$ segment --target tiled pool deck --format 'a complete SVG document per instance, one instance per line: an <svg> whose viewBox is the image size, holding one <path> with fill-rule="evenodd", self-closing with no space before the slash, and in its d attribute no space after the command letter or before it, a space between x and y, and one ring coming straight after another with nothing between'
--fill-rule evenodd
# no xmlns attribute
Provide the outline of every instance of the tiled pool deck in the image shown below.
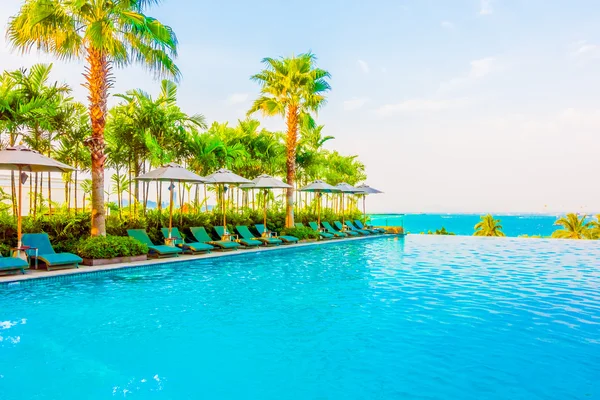
<svg viewBox="0 0 600 400"><path fill-rule="evenodd" d="M264 247L223 252L219 251L207 254L195 255L183 255L176 257L157 259L150 259L143 261L97 266L81 266L78 268L64 269L49 271L42 269L28 269L25 274L4 275L0 276L0 284L19 282L34 280L45 279L74 275L87 274L122 269L145 267L164 264L184 262L202 259L214 259L224 257L230 257L261 252L260 253L272 251L281 251L325 245L361 240L371 240L384 237L397 236L400 235L388 234L331 240L325 240L300 243L292 245L282 245L274 247Z"/></svg>

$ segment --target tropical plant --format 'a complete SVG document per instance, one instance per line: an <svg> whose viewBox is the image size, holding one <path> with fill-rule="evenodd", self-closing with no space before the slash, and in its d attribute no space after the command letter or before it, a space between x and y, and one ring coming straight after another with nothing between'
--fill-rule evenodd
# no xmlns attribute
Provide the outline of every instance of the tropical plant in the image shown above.
<svg viewBox="0 0 600 400"><path fill-rule="evenodd" d="M595 220L590 222L591 230L590 228L591 234L591 238L596 239L600 239L600 214L599 214L595 216Z"/></svg>
<svg viewBox="0 0 600 400"><path fill-rule="evenodd" d="M261 95L256 99L248 113L250 115L259 111L268 116L280 115L285 118L287 127L286 144L286 182L293 187L287 189L286 214L286 227L294 227L294 188L296 176L296 154L298 142L298 132L299 122L304 119L312 120L310 115L317 112L326 102L325 94L330 88L328 81L330 74L325 70L316 67L316 57L311 52L288 58L264 58L263 63L267 68L250 78L261 85ZM313 120L309 125L315 125Z"/></svg>
<svg viewBox="0 0 600 400"><path fill-rule="evenodd" d="M554 225L564 227L551 233L553 238L572 239L591 239L593 236L592 223L586 221L587 216L584 215L580 217L574 213L569 213L564 217L558 218Z"/></svg>
<svg viewBox="0 0 600 400"><path fill-rule="evenodd" d="M86 142L91 151L92 193L92 220L91 235L106 235L104 208L104 177L105 149L104 134L108 91L114 79L111 73L112 66L125 66L135 61L159 73L177 77L180 72L173 61L176 51L177 40L172 30L155 19L147 16L143 12L146 7L159 2L159 0L25 0L18 14L10 19L7 34L10 43L24 52L34 48L53 54L62 59L85 59L87 66L84 76L89 94L89 110L92 134Z"/></svg>
<svg viewBox="0 0 600 400"><path fill-rule="evenodd" d="M502 231L502 226L499 219L494 219L491 213L480 217L481 221L475 225L475 231L474 236L485 236L500 237L504 237L505 235Z"/></svg>

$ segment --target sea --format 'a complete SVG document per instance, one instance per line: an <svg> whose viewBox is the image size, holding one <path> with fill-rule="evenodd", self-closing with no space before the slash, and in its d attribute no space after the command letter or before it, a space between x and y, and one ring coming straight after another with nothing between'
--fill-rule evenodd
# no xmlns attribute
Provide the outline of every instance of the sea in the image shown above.
<svg viewBox="0 0 600 400"><path fill-rule="evenodd" d="M406 232L413 234L426 233L430 231L434 232L443 227L449 232L459 235L473 235L474 231L474 227L480 220L481 214L369 214L371 224L378 226L403 226ZM523 235L533 235L550 236L554 230L561 228L554 225L555 221L562 215L536 214L506 215L494 214L494 219L499 219L506 236L513 237L517 237Z"/></svg>

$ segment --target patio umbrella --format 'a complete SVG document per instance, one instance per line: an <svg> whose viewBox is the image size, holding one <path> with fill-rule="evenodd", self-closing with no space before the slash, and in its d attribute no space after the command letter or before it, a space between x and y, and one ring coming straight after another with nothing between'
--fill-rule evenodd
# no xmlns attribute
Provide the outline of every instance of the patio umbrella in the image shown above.
<svg viewBox="0 0 600 400"><path fill-rule="evenodd" d="M206 177L206 180L208 184L222 185L224 190L223 190L221 195L222 199L223 213L223 225L226 233L227 233L226 220L226 214L225 199L224 192L226 185L233 185L248 184L252 183L252 181L238 175L225 168L223 168Z"/></svg>
<svg viewBox="0 0 600 400"><path fill-rule="evenodd" d="M194 173L175 163L170 163L139 176L134 179L144 181L171 182L169 187L170 193L169 220L169 235L168 240L171 239L174 190L174 182L185 182L202 183L206 182L206 179Z"/></svg>
<svg viewBox="0 0 600 400"><path fill-rule="evenodd" d="M24 172L68 172L76 169L59 162L21 145L10 147L0 151L0 169L5 170L18 171L19 175L18 202L17 227L18 243L18 249L22 247L21 237L22 231L22 185L27 179L27 174Z"/></svg>
<svg viewBox="0 0 600 400"><path fill-rule="evenodd" d="M321 202L320 198L322 195L322 193L329 193L340 192L340 190L334 186L330 185L325 182L321 180L316 180L308 185L300 189L300 191L317 193L319 200L317 203L318 215L318 224L320 227Z"/></svg>
<svg viewBox="0 0 600 400"><path fill-rule="evenodd" d="M337 188L340 190L342 197L341 205L342 215L342 224L344 224L344 195L348 193L348 194L352 194L363 193L362 190L356 188L348 184L349 183L342 182L335 186Z"/></svg>
<svg viewBox="0 0 600 400"><path fill-rule="evenodd" d="M366 223L366 209L365 200L367 195L372 194L379 194L384 193L381 191L373 188L365 184L363 184L356 187L356 188L360 190L359 196L360 195L362 195L363 199L363 217L364 221L362 222Z"/></svg>
<svg viewBox="0 0 600 400"><path fill-rule="evenodd" d="M244 184L240 185L241 188L264 189L264 221L265 229L263 232L263 236L266 236L267 232L266 225L267 227L267 203L266 199L267 194L270 189L285 189L293 187L287 184L280 180L269 175L264 174L252 180L252 184Z"/></svg>

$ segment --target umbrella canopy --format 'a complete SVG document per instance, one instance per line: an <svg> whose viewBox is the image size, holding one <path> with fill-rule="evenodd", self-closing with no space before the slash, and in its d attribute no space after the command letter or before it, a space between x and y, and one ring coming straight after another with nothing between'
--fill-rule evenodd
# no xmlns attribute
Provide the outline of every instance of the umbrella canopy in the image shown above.
<svg viewBox="0 0 600 400"><path fill-rule="evenodd" d="M285 189L293 187L280 180L269 175L263 174L252 180L252 183L244 184L240 185L240 188L253 189Z"/></svg>
<svg viewBox="0 0 600 400"><path fill-rule="evenodd" d="M347 183L343 182L335 186L340 191L344 193L356 194L360 193L364 193L362 190L352 186Z"/></svg>
<svg viewBox="0 0 600 400"><path fill-rule="evenodd" d="M278 179L266 174L263 174L252 180L252 184L246 184L240 185L241 188L248 189L263 189L265 193L264 204L264 222L265 229L262 234L263 236L267 236L267 200L266 195L269 189L285 189L293 187Z"/></svg>
<svg viewBox="0 0 600 400"><path fill-rule="evenodd" d="M76 169L43 155L36 151L21 145L10 147L0 151L0 169L5 170L33 172L68 172Z"/></svg>
<svg viewBox="0 0 600 400"><path fill-rule="evenodd" d="M222 185L229 185L250 184L254 182L238 175L225 168L222 168L213 173L206 177L207 183L211 184ZM222 206L223 218L223 223L225 235L222 239L226 240L229 236L227 232L226 217L226 213L224 189L221 196L223 207Z"/></svg>
<svg viewBox="0 0 600 400"><path fill-rule="evenodd" d="M340 192L341 190L334 186L330 185L325 182L321 180L316 180L311 183L303 188L299 189L299 191L310 192L327 193Z"/></svg>
<svg viewBox="0 0 600 400"><path fill-rule="evenodd" d="M17 226L18 248L22 247L21 235L22 231L22 223L21 219L22 213L22 185L24 180L21 175L24 171L31 172L68 172L76 169L54 160L24 146L18 145L19 146L9 147L4 150L0 151L0 169L15 171L19 171L18 183L19 181L18 192L18 205Z"/></svg>
<svg viewBox="0 0 600 400"><path fill-rule="evenodd" d="M170 163L159 168L153 170L143 175L141 175L135 178L136 180L147 181L163 181L186 182L205 183L207 179L196 174L175 163Z"/></svg>
<svg viewBox="0 0 600 400"><path fill-rule="evenodd" d="M366 195L373 194L378 194L383 193L383 192L377 189L371 187L365 184L363 184L355 187L361 191L358 195L362 195L363 199L363 221L366 225L367 216L366 218L366 205L365 198L366 200Z"/></svg>
<svg viewBox="0 0 600 400"><path fill-rule="evenodd" d="M136 180L145 181L172 182L169 188L170 192L169 213L169 236L166 241L171 241L174 194L174 187L173 182L183 182L202 183L206 182L206 178L200 176L175 163L167 164L135 178Z"/></svg>
<svg viewBox="0 0 600 400"><path fill-rule="evenodd" d="M360 185L355 187L361 191L359 192L366 195L371 194L377 194L384 193L381 191L364 184Z"/></svg>
<svg viewBox="0 0 600 400"><path fill-rule="evenodd" d="M253 182L236 174L227 169L223 168L213 173L206 177L206 182L214 184L248 184Z"/></svg>

